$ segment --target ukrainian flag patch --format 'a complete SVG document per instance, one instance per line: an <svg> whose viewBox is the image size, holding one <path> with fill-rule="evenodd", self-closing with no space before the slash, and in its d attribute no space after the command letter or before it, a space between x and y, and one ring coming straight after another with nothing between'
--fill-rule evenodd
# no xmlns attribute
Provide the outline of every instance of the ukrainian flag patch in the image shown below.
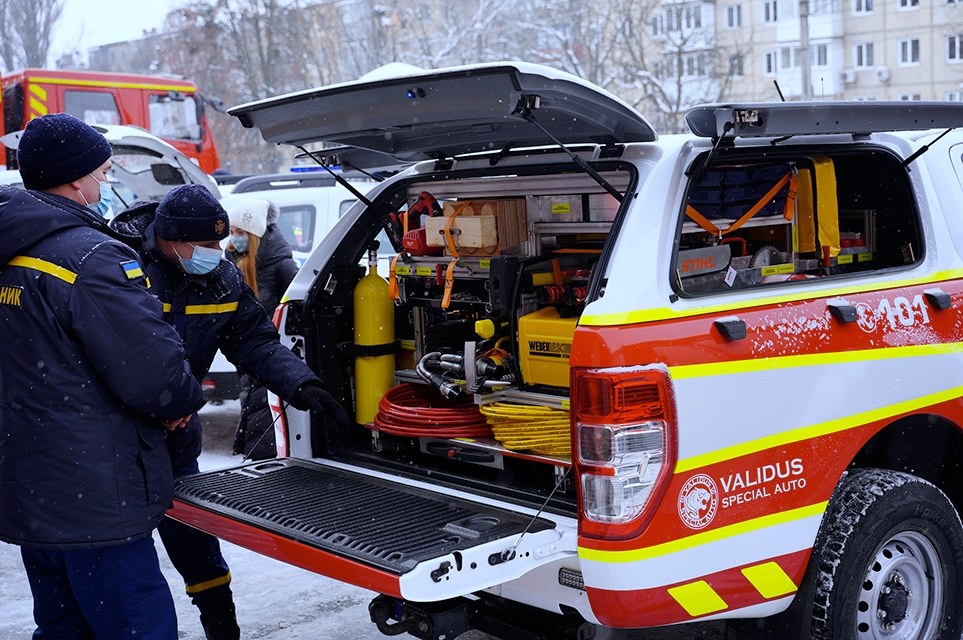
<svg viewBox="0 0 963 640"><path fill-rule="evenodd" d="M128 261L126 262L122 262L120 265L128 279L133 279L143 277L144 273L140 265L137 261Z"/></svg>

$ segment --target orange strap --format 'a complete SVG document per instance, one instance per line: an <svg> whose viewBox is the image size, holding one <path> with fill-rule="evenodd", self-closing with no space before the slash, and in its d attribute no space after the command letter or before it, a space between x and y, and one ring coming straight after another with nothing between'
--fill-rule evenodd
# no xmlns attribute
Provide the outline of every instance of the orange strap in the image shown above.
<svg viewBox="0 0 963 640"><path fill-rule="evenodd" d="M690 206L686 205L686 214L710 234L719 237L726 235L738 229L757 214L765 205L769 203L782 188L792 180L796 181L796 178L791 171L782 178L758 201L741 217L724 231L720 231L716 226ZM790 185L790 196L794 204L796 192L795 182ZM784 208L784 217L787 212ZM786 219L791 219L791 215Z"/></svg>
<svg viewBox="0 0 963 640"><path fill-rule="evenodd" d="M696 222L699 226L712 235L716 237L720 237L723 235L718 228L690 205L686 205L686 215Z"/></svg>
<svg viewBox="0 0 963 640"><path fill-rule="evenodd" d="M458 259L459 253L451 233L451 228L456 217L470 205L472 201L470 200L466 200L454 209L454 210L446 222L443 231L446 244L451 254Z"/></svg>
<svg viewBox="0 0 963 640"><path fill-rule="evenodd" d="M443 299L441 305L441 309L447 309L450 304L452 294L454 279L454 266L458 263L458 259L456 258L451 260L446 270Z"/></svg>
<svg viewBox="0 0 963 640"><path fill-rule="evenodd" d="M797 195L798 185L798 180L797 173L793 170L789 183L789 189L783 215L787 221L791 221L793 219L795 212L795 203Z"/></svg>
<svg viewBox="0 0 963 640"><path fill-rule="evenodd" d="M389 298L393 300L397 300L399 296L398 284L396 274L396 264L402 254L398 253L393 259L390 265L388 283L388 288Z"/></svg>
<svg viewBox="0 0 963 640"><path fill-rule="evenodd" d="M558 258L553 258L551 262L552 264L554 279L556 285L561 287L564 283L563 276Z"/></svg>

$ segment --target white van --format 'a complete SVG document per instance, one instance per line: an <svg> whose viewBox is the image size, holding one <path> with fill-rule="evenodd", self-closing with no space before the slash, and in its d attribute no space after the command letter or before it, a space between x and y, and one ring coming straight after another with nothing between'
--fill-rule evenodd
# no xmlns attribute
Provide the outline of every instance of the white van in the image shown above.
<svg viewBox="0 0 963 640"><path fill-rule="evenodd" d="M281 214L278 225L292 249L293 256L300 267L320 241L358 198L349 189L336 182L335 178L323 171L305 171L249 177L239 180L220 202L227 210L236 201L248 198L270 200L279 206ZM366 193L375 183L370 180L352 180L351 185L361 193Z"/></svg>
<svg viewBox="0 0 963 640"><path fill-rule="evenodd" d="M357 199L356 195L323 171L303 171L247 177L237 182L220 201L226 210L236 201L249 198L270 200L280 207L280 218L277 225L292 248L292 256L300 267L325 235ZM240 392L240 379L236 369L219 350L203 383L204 396L209 401L220 401L237 398ZM365 193L376 183L372 180L351 180L351 185L361 193ZM267 310L270 317L274 310Z"/></svg>

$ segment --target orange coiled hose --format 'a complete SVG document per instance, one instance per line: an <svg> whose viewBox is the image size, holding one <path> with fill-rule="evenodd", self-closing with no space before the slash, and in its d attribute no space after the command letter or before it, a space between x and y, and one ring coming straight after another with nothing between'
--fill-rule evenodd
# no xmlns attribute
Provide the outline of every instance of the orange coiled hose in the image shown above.
<svg viewBox="0 0 963 640"><path fill-rule="evenodd" d="M374 420L374 425L378 430L394 435L406 437L433 437L446 438L491 436L492 432L486 419L474 404L459 405L441 396L432 388L426 385L404 383L388 390L380 401L379 411Z"/></svg>

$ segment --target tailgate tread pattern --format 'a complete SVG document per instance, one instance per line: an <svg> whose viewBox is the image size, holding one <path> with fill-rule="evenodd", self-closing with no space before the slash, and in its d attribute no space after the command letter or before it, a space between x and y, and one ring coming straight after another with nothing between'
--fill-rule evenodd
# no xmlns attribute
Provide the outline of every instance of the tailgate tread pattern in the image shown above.
<svg viewBox="0 0 963 640"><path fill-rule="evenodd" d="M530 516L492 507L488 507L446 495L298 460L284 459L183 477L176 481L176 500L281 535L290 539L400 575L424 561L522 532L531 520ZM534 532L554 528L554 523L540 516L528 530Z"/></svg>

